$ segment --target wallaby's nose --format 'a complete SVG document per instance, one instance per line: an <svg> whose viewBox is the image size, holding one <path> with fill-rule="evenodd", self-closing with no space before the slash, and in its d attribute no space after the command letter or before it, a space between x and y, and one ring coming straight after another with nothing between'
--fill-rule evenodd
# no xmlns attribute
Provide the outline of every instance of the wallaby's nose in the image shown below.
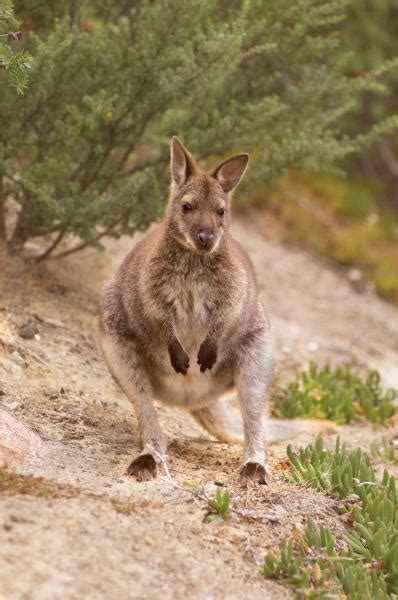
<svg viewBox="0 0 398 600"><path fill-rule="evenodd" d="M199 245L202 249L206 249L210 247L211 246L214 239L214 234L208 231L199 231L197 238L199 243Z"/></svg>

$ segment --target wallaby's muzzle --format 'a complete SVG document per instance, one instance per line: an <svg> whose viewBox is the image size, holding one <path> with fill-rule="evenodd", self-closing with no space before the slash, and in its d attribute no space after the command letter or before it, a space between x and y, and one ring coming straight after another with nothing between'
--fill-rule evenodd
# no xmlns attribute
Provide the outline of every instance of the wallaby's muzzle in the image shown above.
<svg viewBox="0 0 398 600"><path fill-rule="evenodd" d="M198 234L197 233L196 243L199 250L204 251L209 251L213 249L215 238L214 234L212 232L204 230L200 230Z"/></svg>

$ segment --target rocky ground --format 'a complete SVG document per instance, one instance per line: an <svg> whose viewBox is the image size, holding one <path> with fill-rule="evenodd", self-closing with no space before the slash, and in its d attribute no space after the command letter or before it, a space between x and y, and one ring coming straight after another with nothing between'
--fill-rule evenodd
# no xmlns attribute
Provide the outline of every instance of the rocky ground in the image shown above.
<svg viewBox="0 0 398 600"><path fill-rule="evenodd" d="M314 491L285 483L283 470L286 442L271 446L272 487L242 490L237 483L241 448L215 442L184 413L158 406L160 421L170 440L168 464L170 477L164 472L153 482L139 483L126 476L126 467L138 450L137 427L130 405L112 381L97 350L95 337L98 294L104 281L111 276L132 242L125 239L111 243L103 256L89 250L64 261L31 267L16 260L0 264L3 275L0 292L0 429L3 433L3 452L18 417L18 449L7 454L12 471L0 470L0 600L114 599L180 599L289 598L288 590L260 576L258 569L266 552L276 547L281 536L304 525L309 515L336 528L341 528L334 501ZM245 219L235 224L234 233L251 254L257 269L262 295L269 308L274 334L276 378L285 381L311 360L353 363L361 367L379 369L385 385L398 387L398 308L381 300L362 284L354 287L345 273L300 249L285 246L265 235L262 222ZM204 521L207 500L221 484L232 492L232 517L223 524L210 525ZM374 431L365 424L338 428L346 443L368 448L371 441L396 434L391 430ZM314 422L294 439L294 444L308 443L318 429L324 429L332 445L337 428ZM182 485L185 480L200 485L198 493Z"/></svg>

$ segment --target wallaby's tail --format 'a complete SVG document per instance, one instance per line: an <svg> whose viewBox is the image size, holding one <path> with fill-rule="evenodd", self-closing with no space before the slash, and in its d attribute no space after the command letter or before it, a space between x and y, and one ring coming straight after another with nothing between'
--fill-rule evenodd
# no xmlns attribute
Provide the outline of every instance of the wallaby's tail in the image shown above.
<svg viewBox="0 0 398 600"><path fill-rule="evenodd" d="M336 430L331 423L325 420L315 419L291 419L293 420L274 418L270 418L265 420L266 437L266 441L271 444L275 444L284 441L292 440L302 434L309 434L315 436L322 432L328 435L336 433Z"/></svg>
<svg viewBox="0 0 398 600"><path fill-rule="evenodd" d="M234 443L242 443L243 439L243 425L241 416L233 411L225 401L219 400L207 407L191 412L196 421L213 436L220 441ZM304 433L316 435L322 431L329 434L335 433L333 426L327 421L298 419L292 420L273 418L269 418L265 420L266 443L271 444L293 439Z"/></svg>
<svg viewBox="0 0 398 600"><path fill-rule="evenodd" d="M213 436L220 441L234 443L242 443L243 439L243 426L241 416L235 413L220 399L208 406L198 410L192 411L193 416L197 422Z"/></svg>

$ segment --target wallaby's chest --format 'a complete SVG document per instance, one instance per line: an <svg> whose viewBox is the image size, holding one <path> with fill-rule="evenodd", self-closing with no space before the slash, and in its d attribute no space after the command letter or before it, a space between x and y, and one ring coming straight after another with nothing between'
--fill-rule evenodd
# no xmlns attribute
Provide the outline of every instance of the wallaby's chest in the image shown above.
<svg viewBox="0 0 398 600"><path fill-rule="evenodd" d="M192 273L185 276L175 276L172 280L169 298L174 317L175 325L180 341L187 346L187 351L202 342L207 332L211 315L214 309L216 292L213 286L205 278L201 278L200 274Z"/></svg>
<svg viewBox="0 0 398 600"><path fill-rule="evenodd" d="M174 296L173 308L175 316L176 323L184 325L194 322L198 325L206 325L214 307L214 301L211 292L207 286L198 281L190 281L176 286L176 292Z"/></svg>

